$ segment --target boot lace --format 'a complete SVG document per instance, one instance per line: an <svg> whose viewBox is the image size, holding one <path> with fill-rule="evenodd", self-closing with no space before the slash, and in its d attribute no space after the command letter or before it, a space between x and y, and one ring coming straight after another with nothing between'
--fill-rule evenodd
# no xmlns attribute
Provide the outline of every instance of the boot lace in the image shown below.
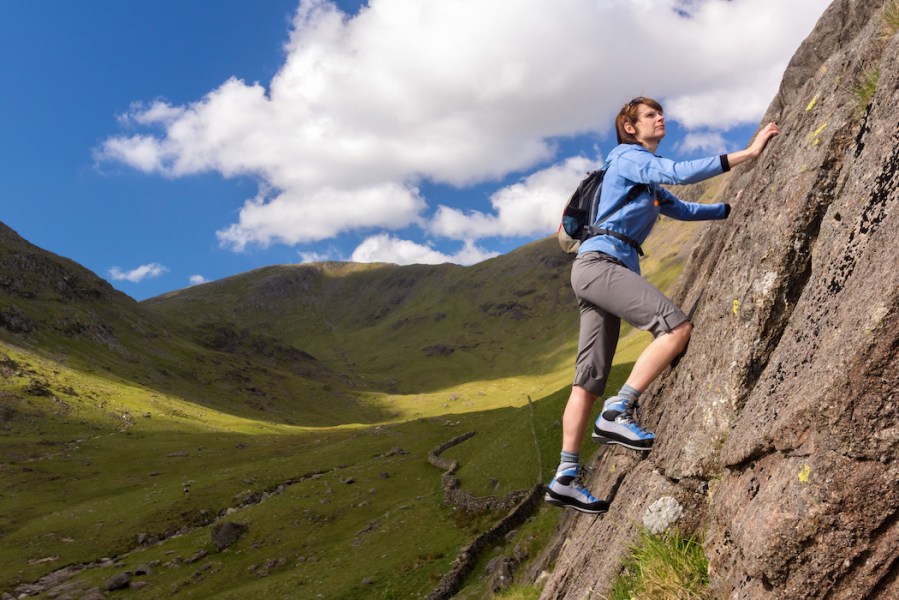
<svg viewBox="0 0 899 600"><path fill-rule="evenodd" d="M579 465L578 473L570 485L575 489L585 494L593 501L597 500L587 487L584 477L585 473L591 476L595 470L591 467Z"/></svg>
<svg viewBox="0 0 899 600"><path fill-rule="evenodd" d="M623 403L624 410L621 414L620 419L625 422L637 424L637 421L640 417L641 408L639 402L636 400L632 400L627 397Z"/></svg>

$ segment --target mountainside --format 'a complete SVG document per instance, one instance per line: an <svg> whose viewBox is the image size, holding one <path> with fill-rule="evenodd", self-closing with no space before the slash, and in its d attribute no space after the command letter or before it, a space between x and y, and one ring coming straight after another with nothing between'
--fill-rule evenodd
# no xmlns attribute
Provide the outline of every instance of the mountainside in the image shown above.
<svg viewBox="0 0 899 600"><path fill-rule="evenodd" d="M535 482L547 479L552 466L541 458L558 450L560 414L576 341L577 311L568 282L569 265L554 239L543 240L474 267L329 264L274 266L138 304L78 264L30 244L6 226L0 224L0 479L0 598L30 596L92 598L122 594L117 586L127 587L132 598L168 598L186 589L193 597L297 597L416 597L466 584L471 598L493 585L474 576L469 584L456 566L488 561L508 544L518 557L537 554L559 514L544 507L516 534L505 529L498 544L494 525L525 492L532 499ZM644 272L661 286L669 285L683 266L687 247L700 226L664 221L648 244ZM631 361L648 338L636 331L622 340L619 361ZM213 534L228 522L241 540L226 548ZM428 462L438 447L454 474ZM684 195L711 199L716 189L698 188ZM625 370L616 365L611 376L617 381ZM478 553L459 552L475 543Z"/></svg>
<svg viewBox="0 0 899 600"><path fill-rule="evenodd" d="M340 423L348 410L362 420L379 420L385 416L378 410L358 405L351 397L338 392L345 386L342 378L328 370L305 351L259 333L239 332L227 328L206 331L196 340L186 338L160 318L77 263L34 246L0 222L0 340L38 350L76 369L111 377L166 392L189 396L194 402L229 412L237 416L254 417L264 411L268 419L315 425ZM314 397L324 385L338 390L329 403L298 402L293 399Z"/></svg>
<svg viewBox="0 0 899 600"><path fill-rule="evenodd" d="M347 374L353 386L364 390L404 394L431 391L467 381L522 375L522 368L545 372L557 367L557 360L536 359L522 365L521 359L538 347L564 346L572 333L571 296L565 276L566 258L559 252L549 252L546 240L520 249L509 255L470 267L451 265L365 265L349 263L274 266L148 300L143 305L194 338L217 324L227 323L241 329L272 336L306 350L333 369Z"/></svg>
<svg viewBox="0 0 899 600"><path fill-rule="evenodd" d="M763 122L776 121L783 132L756 163L736 169L724 193L735 206L730 219L705 230L676 286L675 296L684 306L701 297L688 354L644 396L643 421L660 438L655 449L643 460L624 450L604 450L595 459L596 474L589 483L597 496L614 496L610 512L599 518L579 515L566 520L556 566L541 598L580 598L609 590L628 546L637 536L637 525L658 522L660 500L673 497L684 512L676 527L704 536L711 588L716 598L899 598L899 427L899 123L899 49L895 1L835 0L793 58ZM679 518L673 509L664 525ZM892 25L885 16L887 6L892 10Z"/></svg>
<svg viewBox="0 0 899 600"><path fill-rule="evenodd" d="M322 367L339 376L353 394L373 399L391 411L413 416L418 405L446 402L446 390L476 386L480 407L524 402L525 394L556 390L570 380L572 359L577 337L577 310L569 282L570 264L554 238L548 238L468 268L455 265L406 265L335 263L272 266L146 300L141 306L166 322L168 328L201 345L224 344L253 332L310 353ZM645 275L660 286L669 285L683 266L687 246L701 226L665 220L646 247ZM711 202L717 187L696 187L687 191L689 197ZM454 406L452 412L468 409Z"/></svg>

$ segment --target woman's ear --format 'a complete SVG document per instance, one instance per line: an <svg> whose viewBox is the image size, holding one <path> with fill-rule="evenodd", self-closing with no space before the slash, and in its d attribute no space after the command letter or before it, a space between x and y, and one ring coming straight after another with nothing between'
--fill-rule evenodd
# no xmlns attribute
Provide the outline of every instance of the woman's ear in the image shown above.
<svg viewBox="0 0 899 600"><path fill-rule="evenodd" d="M623 124L625 132L626 132L632 135L636 135L636 130L630 122L626 121Z"/></svg>

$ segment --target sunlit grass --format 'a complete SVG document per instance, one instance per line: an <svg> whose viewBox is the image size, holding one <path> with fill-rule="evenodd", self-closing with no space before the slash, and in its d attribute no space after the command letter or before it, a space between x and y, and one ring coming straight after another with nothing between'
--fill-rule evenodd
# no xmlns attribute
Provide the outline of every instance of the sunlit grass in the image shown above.
<svg viewBox="0 0 899 600"><path fill-rule="evenodd" d="M8 365L0 384L0 537L0 590L38 578L66 565L119 557L123 564L87 569L72 581L83 587L102 586L104 578L140 563L161 562L144 590L129 592L135 597L166 598L187 581L195 597L287 597L291 594L348 598L417 597L427 592L448 568L458 550L502 515L464 516L443 504L440 475L426 460L429 449L468 430L477 430L478 436L446 453L463 464L458 473L464 489L478 495L501 494L546 480L557 460L562 435L559 423L570 385L577 335L577 307L568 301L566 268L550 273L549 293L529 263L522 265L515 299L535 309L533 318L488 317L481 306L509 292L498 288L496 266L483 265L480 288L453 270L451 286L433 280L415 292L427 302L400 307L388 318L365 317L374 325L357 327L350 294L337 298L349 320L345 330L314 336L318 321L277 316L294 331L284 340L317 357L324 373L320 379L293 376L289 365L243 353L214 352L176 335L144 340L123 325L117 329L134 337L120 355L101 344L59 336L30 348L0 341L0 356ZM663 236L643 268L650 281L665 288L676 277L683 261L664 243L687 232L659 226ZM184 303L172 317L187 335L196 322L229 314L227 301L214 294ZM207 523L233 508L229 518L250 524L250 534L233 549L220 553L211 548ZM515 539L535 557L554 530L559 511L544 506ZM609 387L617 389L650 336L625 326ZM359 278L383 269L396 278L409 271L389 267L332 267L328 279L350 273ZM241 506L242 499L276 490L283 482L320 472L321 476L288 486L262 503ZM426 356L421 348L448 340L461 349L451 357ZM148 547L137 546L137 535L165 536L183 528L184 532ZM537 597L529 585L507 591L511 599ZM245 287L218 286L238 304ZM262 578L252 569L270 561L277 565ZM204 550L210 556L191 567L186 560ZM440 321L429 318L438 310L447 314ZM261 310L258 318L278 320ZM240 322L250 332L257 324ZM406 318L416 327L400 327Z"/></svg>
<svg viewBox="0 0 899 600"><path fill-rule="evenodd" d="M539 587L532 585L515 585L493 596L492 595L493 600L538 600L541 594L541 590Z"/></svg>
<svg viewBox="0 0 899 600"><path fill-rule="evenodd" d="M706 600L712 597L708 585L708 564L701 542L694 537L685 537L675 530L656 535L643 529L638 541L632 546L622 572L613 584L610 600L652 599L657 600Z"/></svg>

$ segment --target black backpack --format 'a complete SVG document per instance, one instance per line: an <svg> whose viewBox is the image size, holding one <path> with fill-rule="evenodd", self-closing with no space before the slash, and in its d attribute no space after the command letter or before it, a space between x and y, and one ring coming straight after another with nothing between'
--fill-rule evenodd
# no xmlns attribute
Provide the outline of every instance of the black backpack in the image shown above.
<svg viewBox="0 0 899 600"><path fill-rule="evenodd" d="M624 234L593 225L606 219L640 194L647 187L644 183L636 185L601 219L597 219L596 215L602 184L607 168L605 165L598 170L590 172L580 184L571 197L563 210L562 219L558 232L559 244L564 251L572 255L577 253L582 242L597 235L610 235L624 241L636 249L639 255L643 256L642 248L636 241Z"/></svg>

